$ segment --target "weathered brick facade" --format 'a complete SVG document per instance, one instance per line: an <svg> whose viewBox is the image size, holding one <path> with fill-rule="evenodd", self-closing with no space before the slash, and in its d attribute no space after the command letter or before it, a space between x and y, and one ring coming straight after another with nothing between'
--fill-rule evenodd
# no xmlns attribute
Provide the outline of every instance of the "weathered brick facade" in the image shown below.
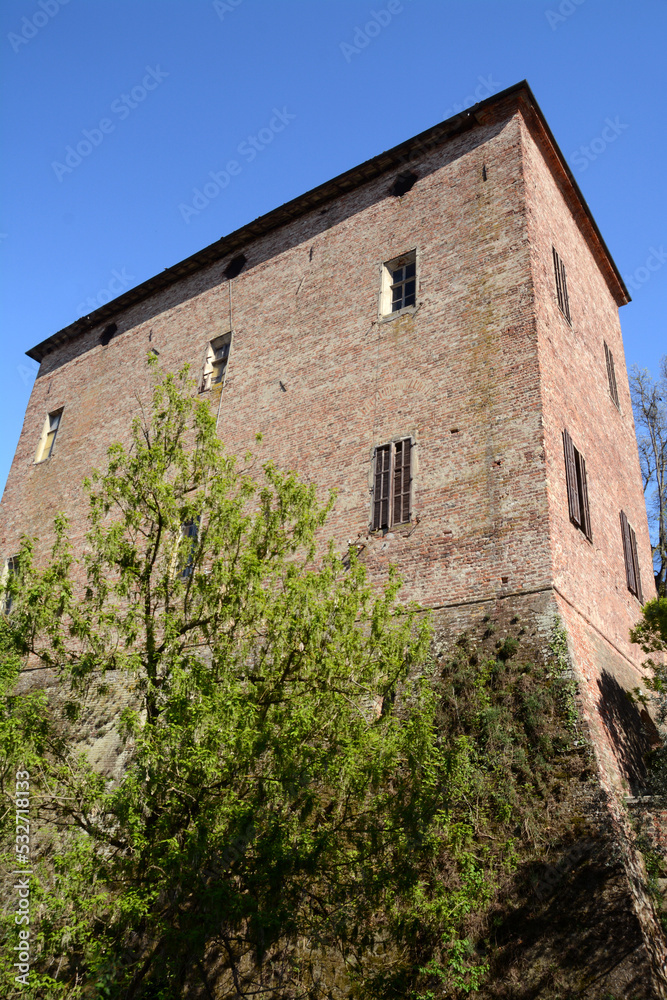
<svg viewBox="0 0 667 1000"><path fill-rule="evenodd" d="M341 544L358 540L365 562L379 580L395 562L405 582L404 595L433 609L444 632L479 619L487 606L513 608L542 627L557 608L567 627L571 655L604 786L618 799L635 781L627 735L614 715L617 693L641 684L641 653L627 638L641 605L627 588L619 512L623 509L634 528L645 597L653 591L652 561L618 313L628 294L528 87L523 83L294 201L73 324L28 353L41 362L1 507L0 556L12 556L23 531L47 539L53 513L65 509L78 541L85 530L86 505L80 482L93 466L103 467L109 443L127 438L130 420L149 391L144 356L154 347L167 371L189 362L197 376L212 338L234 331L223 393L209 392L228 451L243 452L262 431L261 453L339 496L328 527ZM404 436L414 440L412 522L396 531L370 533L373 449ZM395 318L378 316L382 263L416 248L418 303ZM562 433L566 428L586 462L592 543L569 520ZM53 455L37 465L34 461L45 415L64 407ZM571 324L557 306L552 247L566 264ZM613 351L620 406L611 401L603 341ZM391 194L397 176L409 169L418 179L406 194ZM224 277L229 261L242 252L248 260L237 278ZM119 330L106 346L98 338L111 321Z"/></svg>

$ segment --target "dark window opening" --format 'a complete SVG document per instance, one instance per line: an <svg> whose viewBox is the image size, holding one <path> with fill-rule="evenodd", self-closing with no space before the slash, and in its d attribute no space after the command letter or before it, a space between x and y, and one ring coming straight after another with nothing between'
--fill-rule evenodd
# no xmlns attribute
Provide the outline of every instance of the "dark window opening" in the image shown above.
<svg viewBox="0 0 667 1000"><path fill-rule="evenodd" d="M388 528L394 525L409 523L411 518L411 490L412 476L411 469L412 441L407 438L397 442L378 447L375 452L373 498L371 530L378 530Z"/></svg>
<svg viewBox="0 0 667 1000"><path fill-rule="evenodd" d="M225 269L224 272L225 277L230 281L240 274L247 262L247 258L243 253L232 258Z"/></svg>
<svg viewBox="0 0 667 1000"><path fill-rule="evenodd" d="M568 432L564 429L563 434L569 514L571 522L582 531L588 540L592 542L592 536L588 497L585 461L582 454L575 448Z"/></svg>
<svg viewBox="0 0 667 1000"><path fill-rule="evenodd" d="M609 389L611 397L616 407L620 409L613 355L606 342L604 342L604 346Z"/></svg>
<svg viewBox="0 0 667 1000"><path fill-rule="evenodd" d="M199 537L200 518L198 517L193 520L186 522L181 526L181 533L185 552L181 565L180 577L181 581L186 582L191 576L193 572L195 555L197 545Z"/></svg>
<svg viewBox="0 0 667 1000"><path fill-rule="evenodd" d="M112 323L105 327L99 338L99 343L104 346L106 346L114 336L116 333L118 328L116 323Z"/></svg>
<svg viewBox="0 0 667 1000"><path fill-rule="evenodd" d="M625 563L627 587L629 591L637 597L643 605L643 599L635 532L630 525L625 512L620 511L620 521Z"/></svg>
<svg viewBox="0 0 667 1000"><path fill-rule="evenodd" d="M399 197L410 191L418 178L414 172L410 171L406 171L398 175L393 184L391 190L391 194L394 196Z"/></svg>
<svg viewBox="0 0 667 1000"><path fill-rule="evenodd" d="M571 320L565 267L556 250L552 246L558 306L560 310L570 324Z"/></svg>

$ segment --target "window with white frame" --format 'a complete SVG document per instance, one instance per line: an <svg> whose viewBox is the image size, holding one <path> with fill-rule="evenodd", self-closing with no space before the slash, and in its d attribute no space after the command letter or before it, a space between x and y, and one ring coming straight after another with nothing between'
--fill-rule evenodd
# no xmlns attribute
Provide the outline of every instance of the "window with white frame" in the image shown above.
<svg viewBox="0 0 667 1000"><path fill-rule="evenodd" d="M223 385L230 352L231 340L231 331L210 341L207 351L200 391L205 391L214 387Z"/></svg>
<svg viewBox="0 0 667 1000"><path fill-rule="evenodd" d="M381 306L380 311L382 316L389 316L408 308L415 306L417 281L416 266L416 250L412 250L383 264L382 271Z"/></svg>
<svg viewBox="0 0 667 1000"><path fill-rule="evenodd" d="M44 461L51 456L60 424L63 410L62 408L47 415L43 428L35 459L36 463Z"/></svg>

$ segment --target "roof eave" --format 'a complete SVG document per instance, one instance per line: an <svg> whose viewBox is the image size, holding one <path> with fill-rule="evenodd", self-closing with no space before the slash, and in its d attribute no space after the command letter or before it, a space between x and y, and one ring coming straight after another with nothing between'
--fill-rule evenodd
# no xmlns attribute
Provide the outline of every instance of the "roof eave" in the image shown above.
<svg viewBox="0 0 667 1000"><path fill-rule="evenodd" d="M607 262L608 280L617 285L615 297L619 305L631 300L628 292L582 194L556 142L528 83L524 80L479 102L473 106L322 184L249 223L120 295L115 299L73 322L27 351L27 356L40 363L48 353L96 327L110 321L120 313L203 268L211 265L240 250L251 241L286 224L396 167L407 167L416 155L421 155L448 139L481 123L484 110L516 94L531 108L571 188L572 193L589 222L600 252Z"/></svg>

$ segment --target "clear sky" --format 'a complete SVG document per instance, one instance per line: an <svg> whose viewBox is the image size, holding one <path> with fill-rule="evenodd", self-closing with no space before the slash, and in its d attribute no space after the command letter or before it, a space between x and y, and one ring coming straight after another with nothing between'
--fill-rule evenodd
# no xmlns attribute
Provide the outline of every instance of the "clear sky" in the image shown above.
<svg viewBox="0 0 667 1000"><path fill-rule="evenodd" d="M0 489L4 486L37 367L23 352L97 306L271 209L455 113L464 106L527 78L635 300L621 311L627 361L657 371L659 357L667 351L667 221L666 0L368 0L4 0L0 9L1 70L3 78L0 250L2 257L2 321L0 327ZM211 199L194 195L232 160L240 167Z"/></svg>

